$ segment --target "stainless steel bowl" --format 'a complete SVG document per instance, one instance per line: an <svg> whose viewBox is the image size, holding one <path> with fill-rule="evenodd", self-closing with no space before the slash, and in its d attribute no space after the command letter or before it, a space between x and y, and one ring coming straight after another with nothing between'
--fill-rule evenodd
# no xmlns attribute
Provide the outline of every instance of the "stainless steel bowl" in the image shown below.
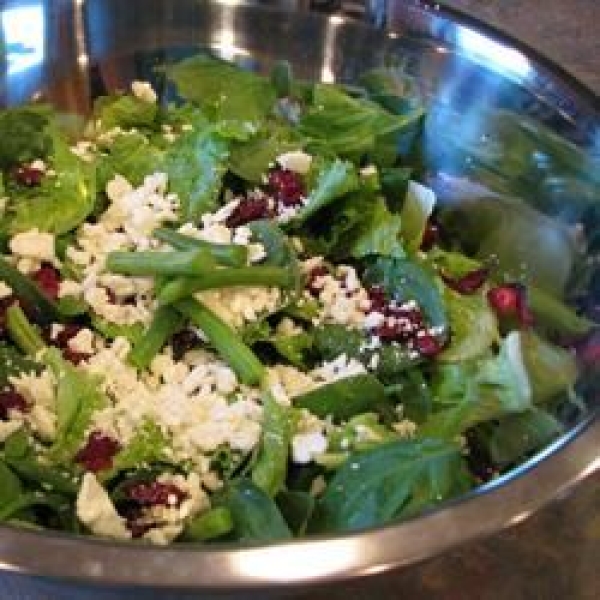
<svg viewBox="0 0 600 600"><path fill-rule="evenodd" d="M11 43L1 65L0 103L17 104L29 98L44 98L66 111L87 112L94 96L108 89L123 88L133 79L150 77L155 62L182 56L207 47L247 67L266 72L276 59L288 58L299 76L309 79L351 82L363 70L391 61L401 61L408 73L414 76L424 97L459 108L469 127L482 127L485 111L506 109L533 117L591 152L600 137L598 99L559 69L522 46L477 23L425 2L392 1L346 4L334 2L284 0L280 2L249 3L232 0L214 4L200 0L8 0L0 3L4 34ZM522 467L478 491L414 520L352 535L311 539L260 547L190 547L154 548L0 527L0 587L9 598L74 598L70 584L135 586L135 596L99 588L89 598L169 596L169 592L210 593L288 592L304 585L347 580L413 564L521 522L592 474L600 468L600 421L597 417L598 392L589 392L590 410L585 420L574 424L568 434ZM13 24L21 13L21 35ZM12 578L11 573L47 579Z"/></svg>

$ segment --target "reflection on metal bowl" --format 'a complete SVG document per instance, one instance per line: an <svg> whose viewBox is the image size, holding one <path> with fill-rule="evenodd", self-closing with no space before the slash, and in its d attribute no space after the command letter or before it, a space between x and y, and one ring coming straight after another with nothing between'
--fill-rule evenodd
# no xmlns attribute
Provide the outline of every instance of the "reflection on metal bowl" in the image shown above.
<svg viewBox="0 0 600 600"><path fill-rule="evenodd" d="M503 115L523 116L544 124L586 150L598 143L600 128L596 98L555 67L486 28L424 3L404 2L370 3L368 11L353 5L349 12L366 20L361 24L342 10L328 15L328 3L313 3L321 12L311 12L305 2L210 2L190 0L36 0L2 2L1 22L7 51L3 57L0 99L6 106L41 97L68 112L89 113L93 97L112 89L124 88L134 79L150 79L156 62L184 57L205 48L246 68L267 72L277 58L289 60L300 78L350 84L364 70L395 60L416 81L422 95L431 102L432 113L457 118L448 129L491 144L503 142L489 137L490 121ZM467 542L518 524L600 468L600 422L597 418L598 382L588 381L584 386L589 408L586 418L573 424L568 434L516 471L459 500L414 520L347 536L311 539L263 547L151 548L3 527L0 533L0 568L22 574L99 585L136 586L135 597L145 597L141 588L153 588L156 595L177 589L200 592L256 593L289 591L299 586L347 580L397 567L405 568ZM560 181L561 172L549 172L547 180L538 182L545 208L570 220L573 188ZM18 577L12 597L35 590L43 597L69 597L69 588L47 581ZM466 177L473 175L470 162L449 164L459 156L432 146L440 172L451 167ZM452 190L438 188L440 196L452 202ZM512 182L506 191L518 195L520 182ZM589 301L598 304L598 289L590 291ZM109 590L96 590L97 598L109 598Z"/></svg>

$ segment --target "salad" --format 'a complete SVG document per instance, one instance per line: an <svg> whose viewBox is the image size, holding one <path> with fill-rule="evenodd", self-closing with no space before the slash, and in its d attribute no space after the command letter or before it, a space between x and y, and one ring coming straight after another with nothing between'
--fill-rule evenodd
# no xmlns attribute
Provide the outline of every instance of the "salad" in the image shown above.
<svg viewBox="0 0 600 600"><path fill-rule="evenodd" d="M585 254L585 240L522 202L500 195L448 206L438 205L422 160L424 108L398 73L383 69L365 74L359 88L295 81L287 63L277 64L268 79L203 55L163 68L156 88L136 80L129 91L97 98L92 117L73 134L73 123L42 104L10 108L0 113L1 220L0 297L0 522L158 544L218 541L263 542L319 533L345 532L405 519L473 489L524 460L563 432L563 416L583 410L576 383L585 362L572 348L592 335L594 323L565 304L563 290L574 267L566 257ZM552 236L553 268L531 263L513 268L523 227Z"/></svg>

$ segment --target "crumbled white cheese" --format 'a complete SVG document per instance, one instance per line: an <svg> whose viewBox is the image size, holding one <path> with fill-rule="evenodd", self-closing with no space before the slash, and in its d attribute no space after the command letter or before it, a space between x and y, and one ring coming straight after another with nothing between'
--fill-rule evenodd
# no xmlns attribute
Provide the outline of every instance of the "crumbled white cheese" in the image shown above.
<svg viewBox="0 0 600 600"><path fill-rule="evenodd" d="M0 443L7 441L5 440L22 427L23 423L22 419L11 419L7 421L0 420Z"/></svg>
<svg viewBox="0 0 600 600"><path fill-rule="evenodd" d="M18 257L32 259L42 262L48 262L53 264L56 262L54 234L42 232L35 228L28 231L17 234L10 239L9 246L12 254Z"/></svg>
<svg viewBox="0 0 600 600"><path fill-rule="evenodd" d="M131 85L131 89L134 96L139 99L149 103L155 103L157 100L157 95L155 91L149 82L141 81L133 81Z"/></svg>
<svg viewBox="0 0 600 600"><path fill-rule="evenodd" d="M315 455L325 452L327 448L327 438L323 433L315 432L298 434L294 435L292 439L292 458L294 463L301 464L306 464L312 461Z"/></svg>
<svg viewBox="0 0 600 600"><path fill-rule="evenodd" d="M0 299L3 299L11 296L12 294L12 290L5 282L1 281L0 282Z"/></svg>
<svg viewBox="0 0 600 600"><path fill-rule="evenodd" d="M277 162L282 168L290 170L300 174L306 174L310 169L312 161L312 156L300 150L297 150L284 153L278 156L276 160Z"/></svg>
<svg viewBox="0 0 600 600"><path fill-rule="evenodd" d="M127 529L125 520L119 515L108 494L98 481L93 473L85 472L76 501L76 512L79 520L95 534L100 536L118 539L131 539L131 532Z"/></svg>
<svg viewBox="0 0 600 600"><path fill-rule="evenodd" d="M322 366L312 370L310 374L315 380L330 383L342 379L366 373L365 366L354 358L348 359L347 355L343 354L333 360L324 362Z"/></svg>
<svg viewBox="0 0 600 600"><path fill-rule="evenodd" d="M411 438L416 435L417 427L416 423L408 419L402 419L401 421L397 422L392 425L393 429L403 438Z"/></svg>
<svg viewBox="0 0 600 600"><path fill-rule="evenodd" d="M82 328L76 335L68 340L68 345L71 350L78 353L91 355L95 352L94 339L94 334L90 329Z"/></svg>

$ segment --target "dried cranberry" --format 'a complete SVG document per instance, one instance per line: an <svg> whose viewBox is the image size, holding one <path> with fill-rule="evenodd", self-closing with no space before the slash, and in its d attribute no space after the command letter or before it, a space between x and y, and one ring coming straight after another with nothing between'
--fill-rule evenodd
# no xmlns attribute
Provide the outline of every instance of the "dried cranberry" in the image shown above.
<svg viewBox="0 0 600 600"><path fill-rule="evenodd" d="M526 289L522 284L516 283L512 283L490 289L487 294L487 298L489 303L500 317L515 317L521 326L529 326L533 324L533 316L527 304Z"/></svg>
<svg viewBox="0 0 600 600"><path fill-rule="evenodd" d="M131 532L132 538L137 539L142 537L149 531L153 528L153 525L149 523L141 523L133 519L127 519L126 524L127 529Z"/></svg>
<svg viewBox="0 0 600 600"><path fill-rule="evenodd" d="M284 206L294 206L302 203L302 199L305 193L303 182L298 174L288 169L275 169L269 173L268 182L269 189L273 194L277 201L281 202Z"/></svg>
<svg viewBox="0 0 600 600"><path fill-rule="evenodd" d="M132 500L143 506L155 506L159 505L170 506L179 506L189 495L180 489L176 485L169 483L163 483L156 480L151 482L140 482L129 485L126 490L127 497Z"/></svg>
<svg viewBox="0 0 600 600"><path fill-rule="evenodd" d="M382 286L374 286L368 289L368 297L370 301L370 311L384 313L387 305L387 301L385 291Z"/></svg>
<svg viewBox="0 0 600 600"><path fill-rule="evenodd" d="M447 286L458 293L467 295L475 293L485 282L489 274L489 269L483 266L482 268L472 271L461 277L453 278L442 274L442 278Z"/></svg>
<svg viewBox="0 0 600 600"><path fill-rule="evenodd" d="M328 268L324 265L319 265L312 268L308 273L306 283L306 287L310 293L314 295L318 295L322 288L318 283L319 279L329 274Z"/></svg>
<svg viewBox="0 0 600 600"><path fill-rule="evenodd" d="M89 359L91 356L91 354L83 352L76 351L71 348L67 346L62 353L63 357L74 365L78 365L84 361Z"/></svg>
<svg viewBox="0 0 600 600"><path fill-rule="evenodd" d="M89 434L88 439L84 447L79 450L75 457L75 461L82 465L87 471L96 472L112 468L113 463L113 459L121 447L118 441L99 431L94 431Z"/></svg>
<svg viewBox="0 0 600 600"><path fill-rule="evenodd" d="M179 361L182 359L187 352L197 347L200 341L198 334L192 329L185 329L173 335L171 339L171 343L174 360Z"/></svg>
<svg viewBox="0 0 600 600"><path fill-rule="evenodd" d="M235 208L227 219L226 222L227 227L232 228L241 226L253 221L265 218L272 216L272 212L269 206L269 199L265 196L254 196L242 199Z"/></svg>
<svg viewBox="0 0 600 600"><path fill-rule="evenodd" d="M440 226L434 221L430 219L427 224L422 236L420 248L423 251L427 251L432 249L435 245L439 243L440 237Z"/></svg>
<svg viewBox="0 0 600 600"><path fill-rule="evenodd" d="M28 187L36 187L40 185L44 175L44 171L28 165L23 165L16 168L12 171L12 178L20 185Z"/></svg>
<svg viewBox="0 0 600 600"><path fill-rule="evenodd" d="M583 365L587 367L597 367L600 363L600 330L596 330L589 335L582 341L578 343L575 347L578 358Z"/></svg>
<svg viewBox="0 0 600 600"><path fill-rule="evenodd" d="M6 390L0 392L0 420L8 420L10 411L13 410L18 411L22 413L29 412L30 408L23 396L14 390Z"/></svg>
<svg viewBox="0 0 600 600"><path fill-rule="evenodd" d="M82 329L82 326L75 324L65 324L62 328L56 335L49 340L52 343L56 346L62 349L67 348L70 340L77 336Z"/></svg>
<svg viewBox="0 0 600 600"><path fill-rule="evenodd" d="M40 269L33 274L33 278L38 285L48 297L54 300L58 298L60 283L60 274L52 265L45 264L40 267Z"/></svg>
<svg viewBox="0 0 600 600"><path fill-rule="evenodd" d="M416 351L423 356L428 357L434 357L442 351L443 347L439 341L430 334L425 332L417 335L414 342Z"/></svg>

